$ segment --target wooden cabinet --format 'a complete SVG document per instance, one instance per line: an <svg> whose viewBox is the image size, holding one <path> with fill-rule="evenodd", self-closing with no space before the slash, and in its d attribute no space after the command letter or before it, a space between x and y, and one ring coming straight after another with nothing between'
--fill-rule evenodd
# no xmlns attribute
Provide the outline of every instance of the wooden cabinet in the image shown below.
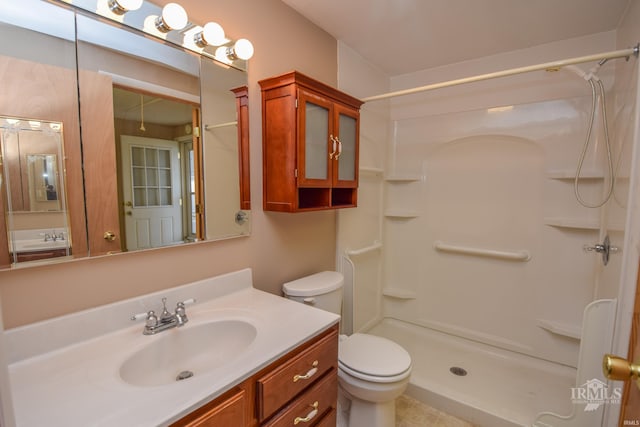
<svg viewBox="0 0 640 427"><path fill-rule="evenodd" d="M171 426L192 427L214 427L243 426L247 425L246 412L247 400L246 391L239 388L234 389L210 403L202 407L183 418Z"/></svg>
<svg viewBox="0 0 640 427"><path fill-rule="evenodd" d="M313 210L353 207L357 204L359 138L359 109L363 102L295 71L283 75L260 81L262 92L263 138L263 209L269 211L294 212Z"/></svg>
<svg viewBox="0 0 640 427"><path fill-rule="evenodd" d="M338 350L338 325L303 344L214 400L173 423L170 427L287 427L291 426L324 427L336 426Z"/></svg>
<svg viewBox="0 0 640 427"><path fill-rule="evenodd" d="M37 251L33 251L19 252L16 254L17 262L24 262L40 260L60 257L69 256L71 252L67 253L67 249L62 249L56 249Z"/></svg>

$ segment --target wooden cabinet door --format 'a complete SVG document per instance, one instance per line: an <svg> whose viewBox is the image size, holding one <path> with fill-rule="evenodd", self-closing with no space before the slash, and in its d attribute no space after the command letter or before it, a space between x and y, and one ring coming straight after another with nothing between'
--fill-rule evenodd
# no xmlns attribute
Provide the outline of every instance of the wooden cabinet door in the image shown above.
<svg viewBox="0 0 640 427"><path fill-rule="evenodd" d="M333 144L333 110L331 101L313 92L302 89L298 90L298 175L297 179L299 187L329 187L331 183L331 163L330 156L332 152L337 151L337 143Z"/></svg>
<svg viewBox="0 0 640 427"><path fill-rule="evenodd" d="M359 132L359 111L346 107L340 104L335 104L333 121L338 143L337 152L333 159L332 178L332 186L343 188L357 188L358 184Z"/></svg>
<svg viewBox="0 0 640 427"><path fill-rule="evenodd" d="M236 388L209 404L197 410L173 424L169 427L243 427L247 425L247 421L245 417L247 401L246 393L244 389Z"/></svg>

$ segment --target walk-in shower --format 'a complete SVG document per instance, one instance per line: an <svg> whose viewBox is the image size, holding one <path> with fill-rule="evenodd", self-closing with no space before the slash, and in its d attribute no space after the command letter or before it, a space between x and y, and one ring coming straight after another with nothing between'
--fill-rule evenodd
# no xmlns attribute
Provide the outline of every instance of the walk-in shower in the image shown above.
<svg viewBox="0 0 640 427"><path fill-rule="evenodd" d="M396 340L410 352L415 365L408 393L435 407L483 426L555 425L600 426L603 412L574 415L584 409L571 401L571 390L600 375L598 362L611 347L623 260L637 249L628 249L629 189L635 184L633 159L638 71L636 47L607 53L502 71L365 98L368 104L385 99L389 100L389 136L384 149L385 160L376 168L361 160L359 210L339 213L338 260L351 289L353 313L345 312L344 325ZM609 264L605 267L597 255L608 247ZM395 81L397 88L421 78L413 77ZM578 72L549 73L544 70L564 68Z"/></svg>

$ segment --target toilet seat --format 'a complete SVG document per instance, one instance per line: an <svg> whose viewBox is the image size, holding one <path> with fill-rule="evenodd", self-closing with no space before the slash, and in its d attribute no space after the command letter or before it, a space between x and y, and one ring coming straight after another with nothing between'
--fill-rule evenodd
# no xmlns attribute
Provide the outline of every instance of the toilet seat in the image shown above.
<svg viewBox="0 0 640 427"><path fill-rule="evenodd" d="M387 383L401 381L409 376L411 368L411 358L407 351L393 341L372 335L356 333L339 342L339 368L353 377L372 382Z"/></svg>

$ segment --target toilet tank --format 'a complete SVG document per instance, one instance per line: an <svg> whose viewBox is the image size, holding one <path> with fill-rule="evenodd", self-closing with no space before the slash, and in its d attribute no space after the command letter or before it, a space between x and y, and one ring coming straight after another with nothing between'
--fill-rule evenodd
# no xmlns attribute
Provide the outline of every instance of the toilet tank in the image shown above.
<svg viewBox="0 0 640 427"><path fill-rule="evenodd" d="M344 278L341 273L333 271L324 271L283 284L283 290L284 296L290 299L307 304L326 311L341 315L342 299Z"/></svg>

